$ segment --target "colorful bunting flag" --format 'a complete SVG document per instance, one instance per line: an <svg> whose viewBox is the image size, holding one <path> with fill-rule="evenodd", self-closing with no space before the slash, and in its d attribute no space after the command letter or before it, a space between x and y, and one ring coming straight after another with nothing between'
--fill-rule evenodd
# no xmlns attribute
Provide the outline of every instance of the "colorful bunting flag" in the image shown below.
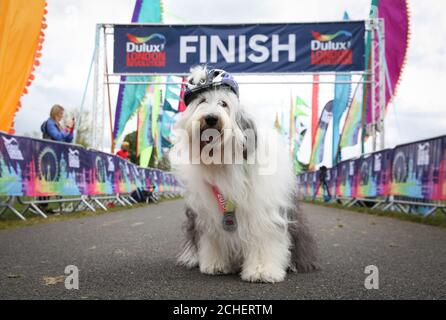
<svg viewBox="0 0 446 320"><path fill-rule="evenodd" d="M356 89L352 100L350 105L341 136L340 147L342 148L357 145L358 141L359 132L361 128L362 119L363 103L363 84L358 84Z"/></svg>
<svg viewBox="0 0 446 320"><path fill-rule="evenodd" d="M307 131L307 127L305 124L309 116L309 107L301 97L297 96L294 102L291 97L290 114L290 148L293 159L295 173L298 173L302 171L302 166L298 158L298 154L304 138Z"/></svg>
<svg viewBox="0 0 446 320"><path fill-rule="evenodd" d="M332 147L332 164L336 165L338 161L338 153L340 137L340 122L341 118L348 106L351 92L351 83L338 83L341 82L351 82L351 75L336 75L336 82L334 90L333 113L333 124ZM349 20L348 12L344 12L343 20Z"/></svg>
<svg viewBox="0 0 446 320"><path fill-rule="evenodd" d="M146 95L147 88L147 84L136 85L134 84L123 84L125 85L120 85L118 93L118 98L115 115L114 130L113 134L115 141L119 139L124 131L125 127L127 123L138 108L141 107L141 103ZM136 0L135 6L132 18L132 22L162 22L162 8L160 0ZM151 77L143 76L122 76L120 81L134 81L136 82L149 81Z"/></svg>
<svg viewBox="0 0 446 320"><path fill-rule="evenodd" d="M316 136L318 121L318 108L319 86L319 75L315 74L316 75L313 75L312 98L312 111L311 132L311 146L312 150L314 149L314 145Z"/></svg>
<svg viewBox="0 0 446 320"><path fill-rule="evenodd" d="M330 100L325 106L321 114L317 128L314 147L313 147L310 159L310 170L314 169L316 165L322 162L324 153L324 149L326 135L329 124L332 119L333 115L333 100Z"/></svg>

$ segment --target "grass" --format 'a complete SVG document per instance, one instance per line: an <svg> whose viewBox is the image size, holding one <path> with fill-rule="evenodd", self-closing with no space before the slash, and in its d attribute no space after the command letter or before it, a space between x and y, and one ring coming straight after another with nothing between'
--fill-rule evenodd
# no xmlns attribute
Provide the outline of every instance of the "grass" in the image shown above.
<svg viewBox="0 0 446 320"><path fill-rule="evenodd" d="M439 227L446 228L446 214L439 209L429 216L424 216L420 214L396 212L392 211L374 210L370 208L356 206L348 207L342 205L337 203L327 203L320 201L303 200L304 203L323 206L333 208L357 212L364 213L377 216L381 216L390 217L402 220L425 224Z"/></svg>
<svg viewBox="0 0 446 320"><path fill-rule="evenodd" d="M11 229L41 224L52 223L52 222L63 221L81 218L90 217L118 212L125 210L149 206L152 204L141 203L133 204L133 207L125 206L126 207L116 206L105 211L101 209L96 209L96 212L89 211L67 212L55 215L51 213L46 219L36 214L28 212L25 216L26 220L24 221L18 218L15 214L8 210L0 216L0 230ZM157 203L179 199L180 197L166 199L164 198ZM25 207L17 203L14 207L20 211ZM50 204L49 209L55 209L59 206L55 204Z"/></svg>

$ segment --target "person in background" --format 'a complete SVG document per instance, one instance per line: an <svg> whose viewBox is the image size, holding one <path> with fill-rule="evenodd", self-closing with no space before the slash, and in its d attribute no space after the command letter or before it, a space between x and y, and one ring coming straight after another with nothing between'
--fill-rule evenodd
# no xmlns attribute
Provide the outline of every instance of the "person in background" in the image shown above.
<svg viewBox="0 0 446 320"><path fill-rule="evenodd" d="M329 202L331 199L331 197L327 180L327 167L325 166L321 166L320 168L320 172L319 177L321 187L322 185L322 190L325 202ZM325 194L324 192L325 190Z"/></svg>
<svg viewBox="0 0 446 320"><path fill-rule="evenodd" d="M74 123L75 125L74 118L70 127L65 128L60 124L64 116L64 108L57 104L52 107L50 112L50 116L41 126L41 131L44 139L52 140L55 141L71 143L73 139ZM49 209L49 203L42 203L38 205L39 209L48 214L55 213L53 210ZM38 201L45 201L49 200L49 197L38 197Z"/></svg>
<svg viewBox="0 0 446 320"><path fill-rule="evenodd" d="M158 199L155 194L156 190L156 188L155 184L152 184L149 188L148 194L148 198L149 202L157 203Z"/></svg>
<svg viewBox="0 0 446 320"><path fill-rule="evenodd" d="M121 144L121 148L117 153L117 155L122 158L128 160L129 158L129 142L125 141Z"/></svg>
<svg viewBox="0 0 446 320"><path fill-rule="evenodd" d="M66 129L62 127L61 122L64 116L64 109L62 106L55 104L51 109L50 113L50 117L41 125L41 129L44 139L47 139L55 141L66 142L70 143L73 139L74 123L74 119L71 127L66 128Z"/></svg>

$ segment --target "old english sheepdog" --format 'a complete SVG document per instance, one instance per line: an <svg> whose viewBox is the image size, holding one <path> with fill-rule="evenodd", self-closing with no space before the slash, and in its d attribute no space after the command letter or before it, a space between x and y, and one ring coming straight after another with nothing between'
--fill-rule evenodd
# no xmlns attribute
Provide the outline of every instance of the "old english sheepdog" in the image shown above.
<svg viewBox="0 0 446 320"><path fill-rule="evenodd" d="M253 282L283 282L288 269L295 272L307 272L317 269L315 243L297 202L296 181L286 144L277 132L271 129L261 130L250 115L240 106L238 85L232 76L223 70L199 66L193 69L187 83L184 98L187 108L176 125L177 140L170 152L170 159L178 179L183 184L186 204L185 240L178 258L178 263L190 268L198 266L201 272L210 275L240 273L243 280Z"/></svg>

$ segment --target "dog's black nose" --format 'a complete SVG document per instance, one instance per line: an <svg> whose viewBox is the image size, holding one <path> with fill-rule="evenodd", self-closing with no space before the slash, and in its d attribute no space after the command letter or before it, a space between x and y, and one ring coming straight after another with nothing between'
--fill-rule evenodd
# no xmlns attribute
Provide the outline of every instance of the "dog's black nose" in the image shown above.
<svg viewBox="0 0 446 320"><path fill-rule="evenodd" d="M208 126L211 127L215 126L217 123L219 119L218 116L212 114L205 116L205 121Z"/></svg>

